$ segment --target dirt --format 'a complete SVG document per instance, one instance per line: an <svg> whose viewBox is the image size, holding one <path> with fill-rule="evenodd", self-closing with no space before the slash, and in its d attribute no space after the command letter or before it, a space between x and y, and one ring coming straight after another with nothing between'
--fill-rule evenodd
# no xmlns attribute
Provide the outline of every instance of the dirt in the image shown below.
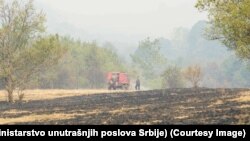
<svg viewBox="0 0 250 141"><path fill-rule="evenodd" d="M70 91L64 97L57 93L54 97L49 91L43 95L45 96L50 94L49 99L41 99L41 100L29 98L27 102L10 104L0 99L0 124L155 124L235 124L250 124L250 89L209 89L203 88L201 89L176 89L129 92L120 91L120 92L92 94L81 94L81 91L76 94L69 95Z"/></svg>

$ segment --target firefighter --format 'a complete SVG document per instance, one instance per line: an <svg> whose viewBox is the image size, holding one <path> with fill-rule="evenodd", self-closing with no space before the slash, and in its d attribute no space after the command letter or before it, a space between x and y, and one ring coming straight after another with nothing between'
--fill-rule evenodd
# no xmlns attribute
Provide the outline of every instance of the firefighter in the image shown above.
<svg viewBox="0 0 250 141"><path fill-rule="evenodd" d="M116 90L116 80L114 76L113 75L110 81L110 89L113 90L111 89Z"/></svg>
<svg viewBox="0 0 250 141"><path fill-rule="evenodd" d="M110 82L110 88L108 89L111 89L116 90L118 83L117 85L118 81L118 78L119 74L112 74L112 76Z"/></svg>
<svg viewBox="0 0 250 141"><path fill-rule="evenodd" d="M140 80L138 76L137 78L135 88L136 90L140 90Z"/></svg>
<svg viewBox="0 0 250 141"><path fill-rule="evenodd" d="M109 82L109 86L108 89L110 90L114 89L114 85L113 82L114 82L112 78L111 78Z"/></svg>

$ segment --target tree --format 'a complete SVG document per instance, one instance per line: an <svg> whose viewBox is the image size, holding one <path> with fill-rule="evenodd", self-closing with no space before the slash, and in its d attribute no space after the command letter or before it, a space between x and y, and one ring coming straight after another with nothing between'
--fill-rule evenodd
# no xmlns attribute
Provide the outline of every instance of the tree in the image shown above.
<svg viewBox="0 0 250 141"><path fill-rule="evenodd" d="M202 71L200 66L198 65L192 65L194 66L190 66L184 70L184 76L186 79L186 80L190 82L194 88L196 88L200 85L199 84L203 77Z"/></svg>
<svg viewBox="0 0 250 141"><path fill-rule="evenodd" d="M45 15L41 12L37 12L33 5L33 3L31 0L24 4L20 1L14 0L13 2L7 2L1 1L0 10L0 60L1 76L4 80L4 85L8 95L8 102L14 102L13 94L14 90L21 92L28 87L29 82L31 82L33 77L39 72L43 70L47 67L54 64L60 57L61 52L58 50L61 50L59 42L57 36L43 37L42 38L41 33L45 31L44 25ZM23 97L22 93L19 98L21 99Z"/></svg>
<svg viewBox="0 0 250 141"><path fill-rule="evenodd" d="M159 42L159 40L157 39L151 41L150 38L146 38L146 39L140 42L138 47L134 54L132 55L131 56L133 63L140 68L143 69L143 75L149 78L154 78L156 74L157 75L159 76L159 73L165 68L166 64L166 59L163 55L160 50L161 48Z"/></svg>
<svg viewBox="0 0 250 141"><path fill-rule="evenodd" d="M58 66L59 62L68 50L65 46L63 46L58 35L51 35L38 39L36 42L32 47L33 51L30 52L34 54L32 61L26 60L28 61L23 61L29 63L29 65L24 66L23 70L27 73L34 75L39 79L43 79L43 80L48 82L49 84L49 88L54 88L55 82L57 75ZM38 86L35 87L43 88L42 85L44 84L39 84L39 82L38 81ZM34 68L33 69L33 71L27 69L30 67ZM26 82L27 84L27 79L24 79ZM33 76L29 78L33 79ZM27 53L27 55L31 55L29 54ZM36 54L33 53L35 52Z"/></svg>
<svg viewBox="0 0 250 141"><path fill-rule="evenodd" d="M138 75L143 76L141 79L147 87L154 88L161 88L161 84L155 82L161 81L161 75L166 67L167 65L167 61L166 57L164 57L163 53L162 55L160 43L158 39L151 40L150 38L146 38L146 39L140 42L138 47L134 53L135 54L130 55L130 56L132 59L133 66L136 71L137 71Z"/></svg>
<svg viewBox="0 0 250 141"><path fill-rule="evenodd" d="M162 76L163 78L163 88L181 88L185 85L184 84L182 77L182 74L180 68L179 68L176 66L171 66L167 68L164 72Z"/></svg>
<svg viewBox="0 0 250 141"><path fill-rule="evenodd" d="M86 65L85 73L88 84L90 88L99 88L105 84L105 76L103 71L101 62L100 60L102 59L98 53L98 48L94 43L93 46L90 46L88 51L90 51L86 54L85 61L85 67ZM105 59L104 57L103 59Z"/></svg>
<svg viewBox="0 0 250 141"><path fill-rule="evenodd" d="M121 71L127 72L125 68L125 63L112 48L103 47L99 46L94 42L88 42L78 41L72 38L67 36L68 37L59 37L59 39L61 46L66 47L67 51L60 60L58 64L53 66L52 68L48 69L42 73L39 77L37 88L64 88L68 89L89 88L104 88L106 83L105 76L106 73L112 71Z"/></svg>
<svg viewBox="0 0 250 141"><path fill-rule="evenodd" d="M226 45L229 49L235 50L237 55L241 58L246 59L250 59L250 21L249 23L250 17L250 1L248 0L198 0L196 6L199 10L203 11L207 11L209 13L210 27L208 28L208 32L207 37L210 39L216 39L222 41L222 43Z"/></svg>

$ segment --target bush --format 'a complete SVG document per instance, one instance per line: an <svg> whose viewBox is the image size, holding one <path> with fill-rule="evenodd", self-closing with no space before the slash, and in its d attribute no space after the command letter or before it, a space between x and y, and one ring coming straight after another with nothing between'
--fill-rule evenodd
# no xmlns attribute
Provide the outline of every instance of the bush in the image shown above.
<svg viewBox="0 0 250 141"><path fill-rule="evenodd" d="M203 76L201 68L199 65L192 65L194 66L190 66L184 70L184 74L183 72L185 79L186 77L186 80L190 82L194 88L196 88L200 85L199 84L202 80Z"/></svg>
<svg viewBox="0 0 250 141"><path fill-rule="evenodd" d="M179 68L176 66L171 66L167 68L162 75L163 80L162 81L162 87L165 88L180 88L184 87L184 83L182 74L180 68Z"/></svg>

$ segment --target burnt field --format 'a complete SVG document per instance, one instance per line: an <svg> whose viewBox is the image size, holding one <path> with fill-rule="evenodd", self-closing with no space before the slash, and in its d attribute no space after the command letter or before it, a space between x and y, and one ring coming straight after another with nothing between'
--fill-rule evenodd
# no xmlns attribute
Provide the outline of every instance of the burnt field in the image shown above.
<svg viewBox="0 0 250 141"><path fill-rule="evenodd" d="M48 99L44 98L40 100L36 98L30 98L26 101L21 103L9 104L3 100L0 100L0 124L250 124L250 89L171 89L167 90L156 90L133 92L112 92L114 93L83 94L79 91L79 94L70 94L69 90L65 96L60 96L60 94L54 94L55 96L51 98L52 93L47 92L42 94L43 97L50 96ZM32 97L36 97L34 93Z"/></svg>

